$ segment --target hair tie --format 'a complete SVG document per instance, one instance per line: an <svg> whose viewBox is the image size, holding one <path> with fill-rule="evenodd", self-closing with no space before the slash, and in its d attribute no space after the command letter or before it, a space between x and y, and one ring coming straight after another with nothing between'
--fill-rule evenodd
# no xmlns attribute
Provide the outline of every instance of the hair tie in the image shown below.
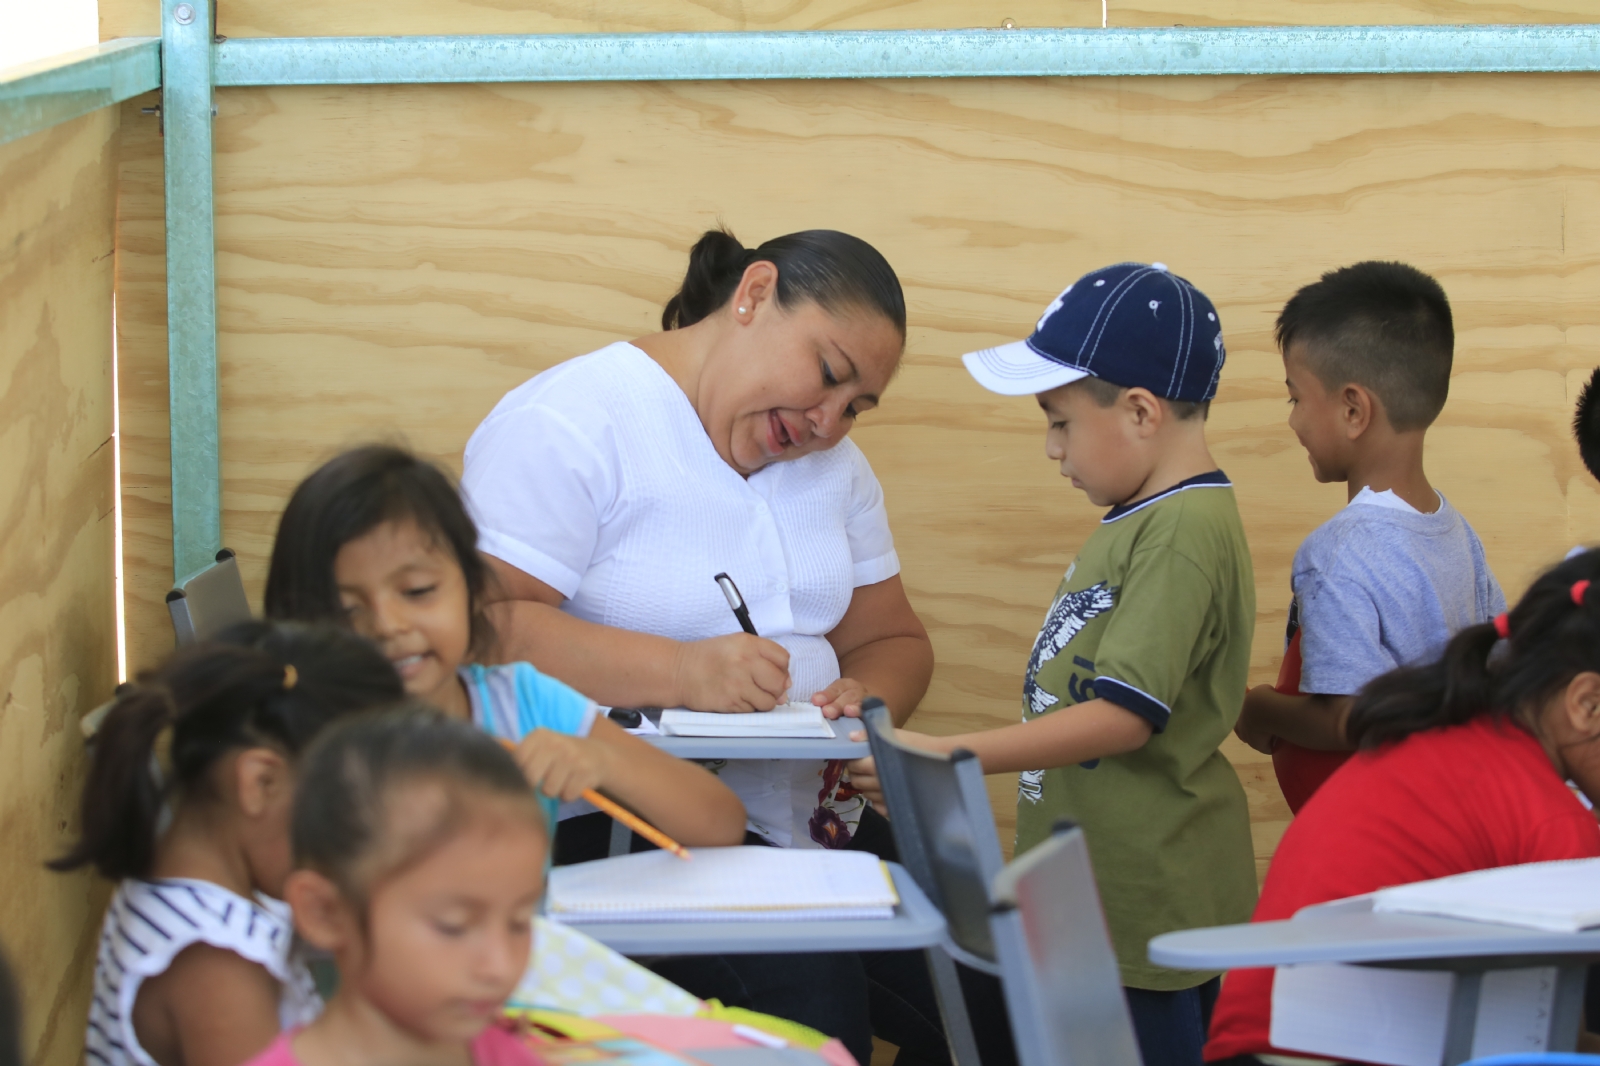
<svg viewBox="0 0 1600 1066"><path fill-rule="evenodd" d="M1580 607L1583 606L1584 597L1591 584L1590 580L1584 579L1574 583L1571 588L1571 597L1574 604Z"/></svg>
<svg viewBox="0 0 1600 1066"><path fill-rule="evenodd" d="M1505 640L1510 639L1510 633L1509 618L1507 613L1502 612L1493 618L1492 623L1500 639Z"/></svg>
<svg viewBox="0 0 1600 1066"><path fill-rule="evenodd" d="M296 668L292 663L284 665L283 686L284 690L292 690L298 682L298 673Z"/></svg>

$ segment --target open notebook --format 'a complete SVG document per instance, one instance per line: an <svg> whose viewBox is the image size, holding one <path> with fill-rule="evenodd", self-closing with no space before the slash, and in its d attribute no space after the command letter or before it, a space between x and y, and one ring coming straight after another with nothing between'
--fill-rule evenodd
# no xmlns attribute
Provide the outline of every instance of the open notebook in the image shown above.
<svg viewBox="0 0 1600 1066"><path fill-rule="evenodd" d="M1600 858L1525 864L1478 871L1445 878L1382 889L1374 895L1373 911L1424 914L1525 927L1555 932L1572 932L1600 926Z"/></svg>
<svg viewBox="0 0 1600 1066"><path fill-rule="evenodd" d="M569 922L742 921L777 921L827 919L882 919L892 917L898 898L885 865L870 853L746 846L693 849L691 862L661 851L645 852L552 869L546 903L549 918Z"/></svg>
<svg viewBox="0 0 1600 1066"><path fill-rule="evenodd" d="M670 736L725 738L729 737L834 739L835 731L818 706L809 703L787 703L767 712L737 713L698 712L685 710L665 710L660 716L660 732Z"/></svg>

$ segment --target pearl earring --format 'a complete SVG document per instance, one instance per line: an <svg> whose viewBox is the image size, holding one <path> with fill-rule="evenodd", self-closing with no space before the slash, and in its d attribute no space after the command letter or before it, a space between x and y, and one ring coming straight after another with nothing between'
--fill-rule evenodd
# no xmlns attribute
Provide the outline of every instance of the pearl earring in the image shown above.
<svg viewBox="0 0 1600 1066"><path fill-rule="evenodd" d="M743 314L747 312L747 307L741 306L737 309L739 314Z"/></svg>

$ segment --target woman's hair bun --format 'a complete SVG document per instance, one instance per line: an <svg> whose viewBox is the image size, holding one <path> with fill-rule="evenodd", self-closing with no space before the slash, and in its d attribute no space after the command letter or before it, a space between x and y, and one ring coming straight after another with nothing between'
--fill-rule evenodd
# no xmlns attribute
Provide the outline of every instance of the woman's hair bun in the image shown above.
<svg viewBox="0 0 1600 1066"><path fill-rule="evenodd" d="M777 271L774 301L785 309L810 301L831 312L860 309L880 314L894 326L903 340L906 328L905 300L898 278L886 259L865 240L835 230L812 230L786 234L748 250L725 228L705 232L691 249L688 268L679 292L665 305L661 324L666 331L690 326L719 310L730 301L748 267L755 262L771 262Z"/></svg>
<svg viewBox="0 0 1600 1066"><path fill-rule="evenodd" d="M689 253L689 265L679 292L670 299L663 310L662 329L670 330L694 324L708 316L726 303L737 286L751 260L749 251L726 229L707 230L696 242Z"/></svg>

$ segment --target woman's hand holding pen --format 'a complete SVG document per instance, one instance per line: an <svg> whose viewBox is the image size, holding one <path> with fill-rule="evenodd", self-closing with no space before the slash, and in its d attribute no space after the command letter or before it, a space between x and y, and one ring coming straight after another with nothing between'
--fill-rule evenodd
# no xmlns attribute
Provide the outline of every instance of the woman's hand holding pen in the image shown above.
<svg viewBox="0 0 1600 1066"><path fill-rule="evenodd" d="M679 644L674 673L675 704L693 710L727 712L770 711L785 699L790 687L789 652L777 642L742 633Z"/></svg>
<svg viewBox="0 0 1600 1066"><path fill-rule="evenodd" d="M515 746L514 757L533 787L548 796L568 802L578 799L586 789L599 789L612 772L610 750L589 740L540 728L527 735Z"/></svg>

